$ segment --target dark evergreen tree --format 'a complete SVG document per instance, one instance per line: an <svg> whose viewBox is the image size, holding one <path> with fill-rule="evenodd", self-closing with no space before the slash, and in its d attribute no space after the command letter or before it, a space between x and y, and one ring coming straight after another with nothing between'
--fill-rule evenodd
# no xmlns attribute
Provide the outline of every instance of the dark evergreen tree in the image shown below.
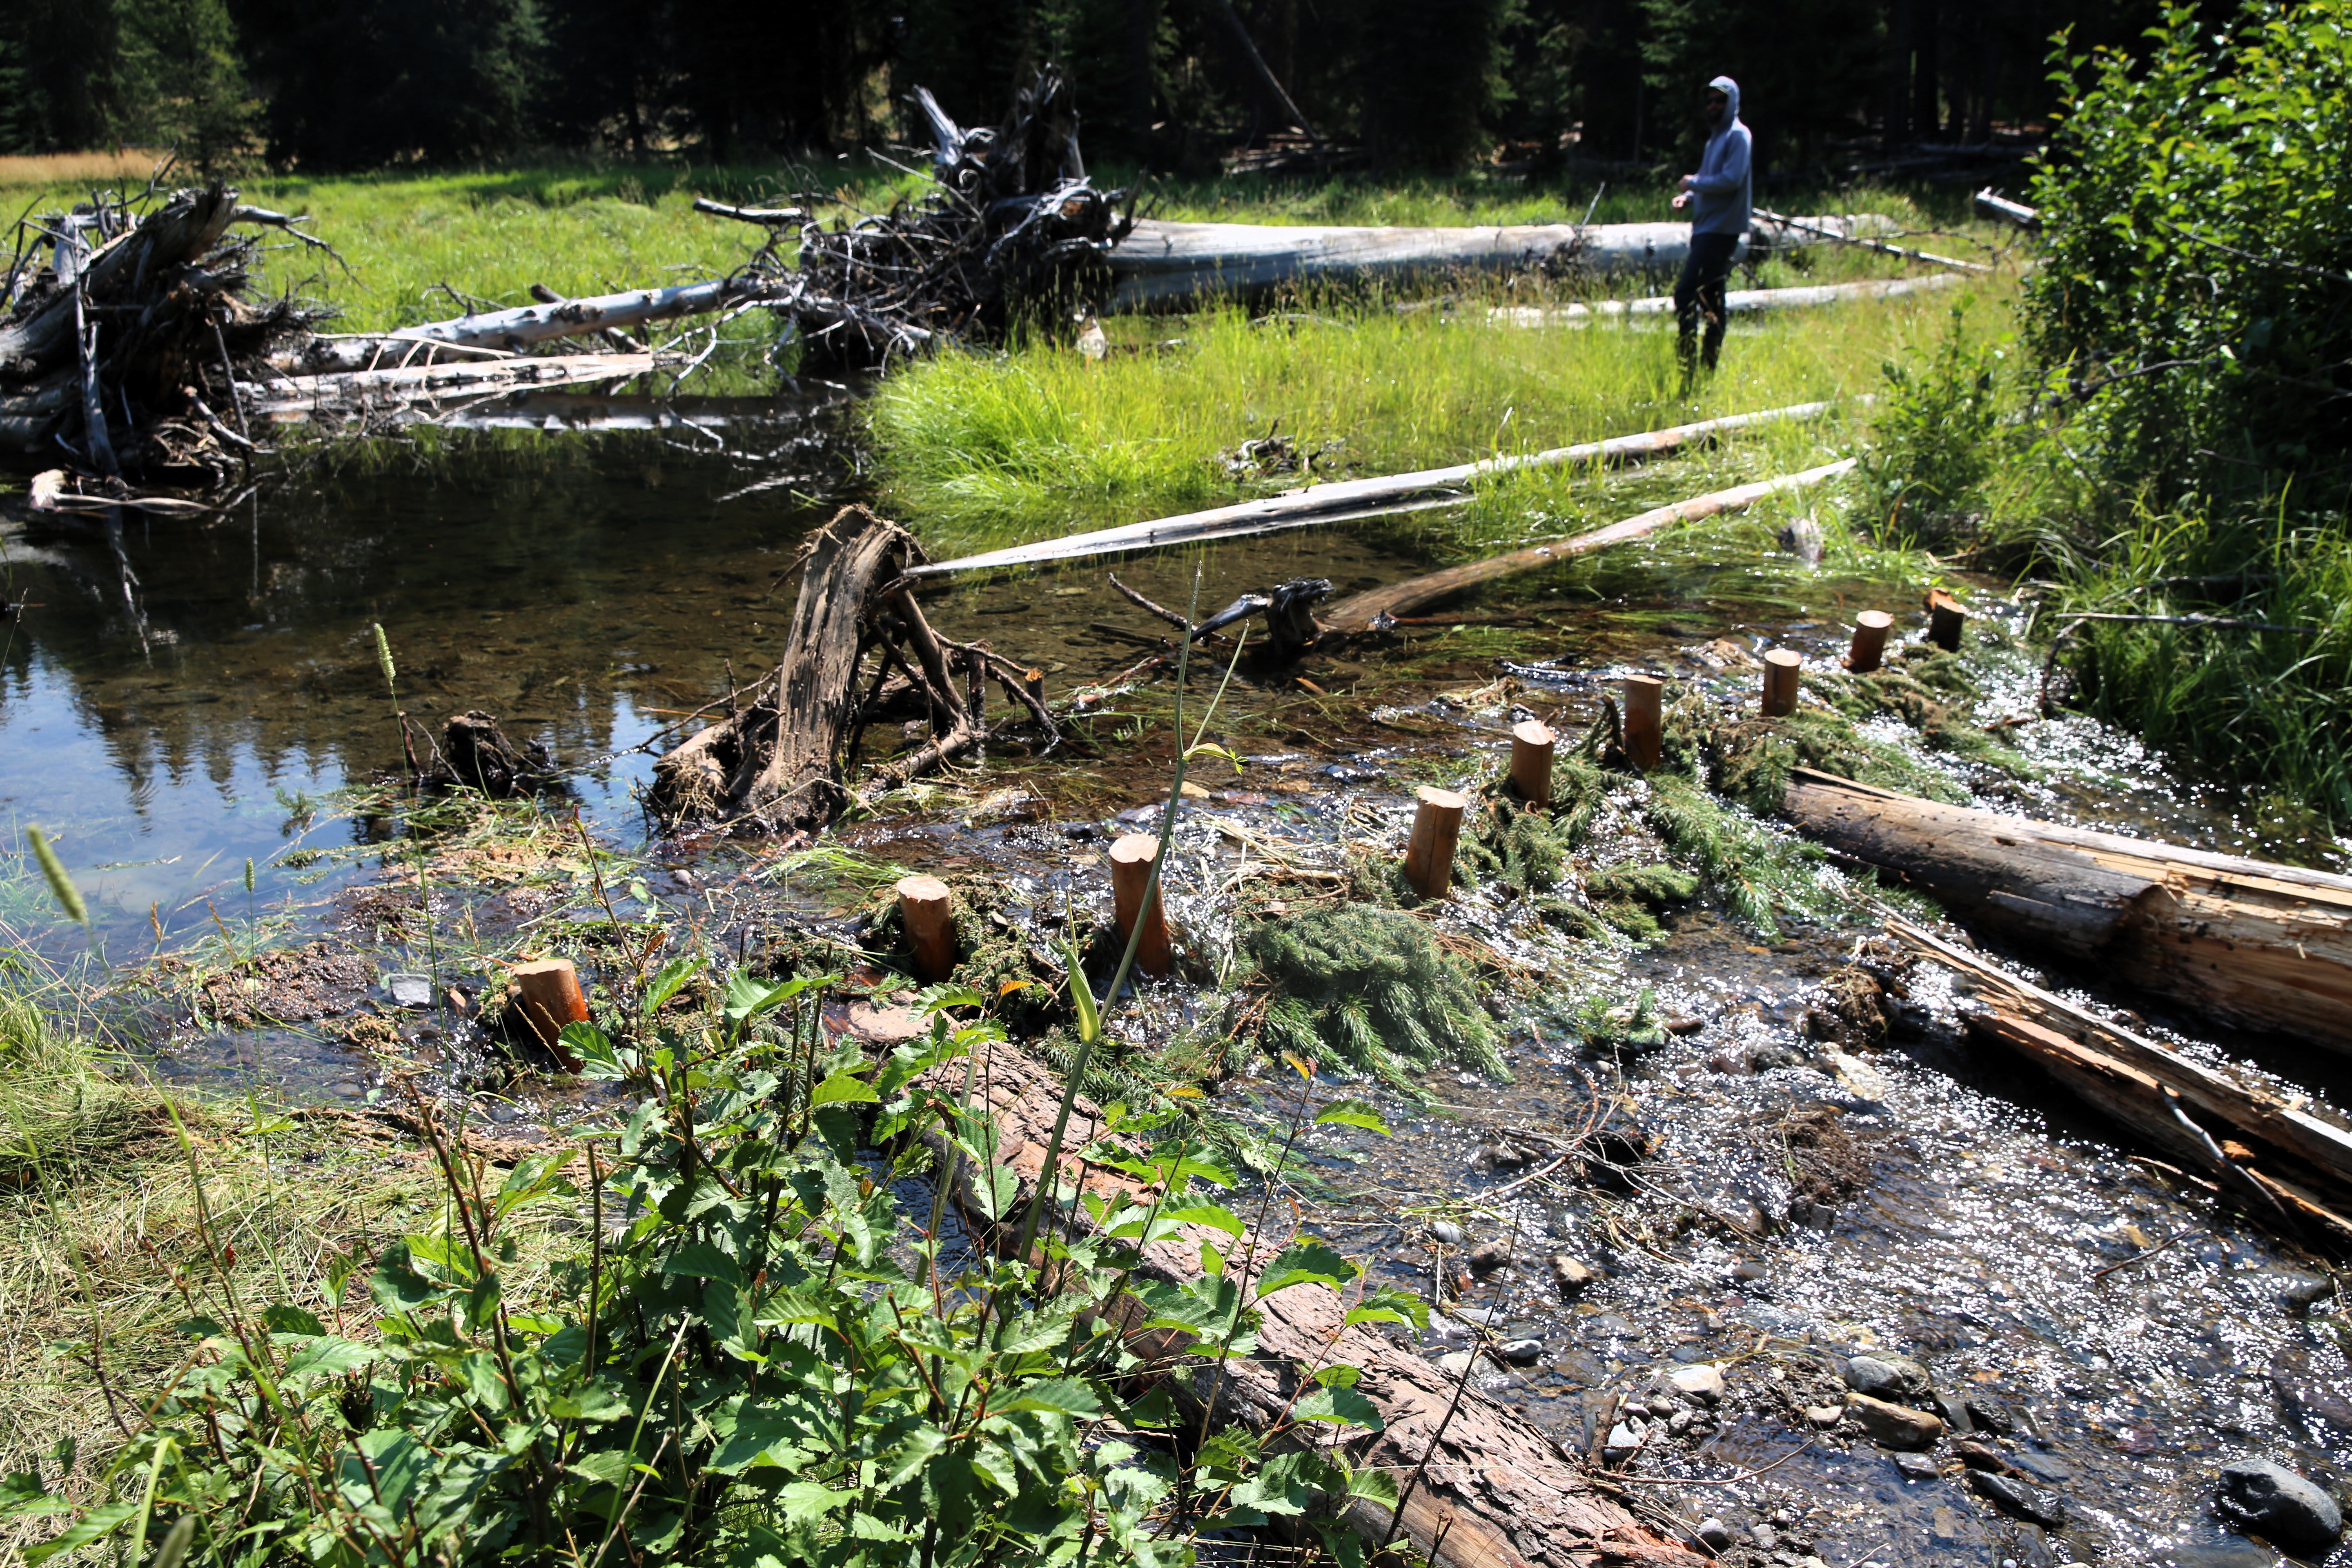
<svg viewBox="0 0 2352 1568"><path fill-rule="evenodd" d="M1483 121L1496 96L1507 0L1459 0L1440 6L1423 0L1355 0L1360 126L1375 159L1385 167L1456 167L1486 150Z"/></svg>
<svg viewBox="0 0 2352 1568"><path fill-rule="evenodd" d="M175 151L184 165L205 176L232 173L257 151L261 105L250 88L239 54L236 29L224 0L121 0L121 53L116 110L111 130L118 140Z"/></svg>

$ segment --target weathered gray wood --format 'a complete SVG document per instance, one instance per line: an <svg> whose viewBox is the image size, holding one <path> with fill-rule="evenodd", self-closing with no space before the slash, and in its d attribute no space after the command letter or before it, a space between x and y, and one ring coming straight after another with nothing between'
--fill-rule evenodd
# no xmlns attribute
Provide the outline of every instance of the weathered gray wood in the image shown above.
<svg viewBox="0 0 2352 1568"><path fill-rule="evenodd" d="M677 286L542 303L406 327L377 336L317 340L314 349L289 370L318 374L366 369L417 342L513 352L541 342L720 310L782 297L789 289L773 279L728 278Z"/></svg>
<svg viewBox="0 0 2352 1568"><path fill-rule="evenodd" d="M1475 1387L1465 1390L1449 1422L1456 1382L1426 1359L1344 1319L1344 1303L1328 1291L1294 1288L1265 1299L1256 1352L1213 1365L1204 1357L1181 1359L1166 1373L1179 1405L1265 1433L1281 1422L1307 1373L1332 1364L1352 1364L1363 1373L1355 1387L1380 1410L1385 1427L1349 1440L1349 1458L1357 1467L1388 1468L1402 1486L1428 1456L1428 1467L1399 1511L1358 1499L1344 1521L1370 1545L1392 1540L1443 1568L1702 1568L1705 1560L1656 1535L1599 1489L1547 1434ZM971 1105L994 1129L996 1164L1015 1173L1024 1204L1034 1194L1059 1106L1062 1087L1049 1068L1002 1042L971 1073ZM1184 1238L1147 1247L1139 1277L1173 1281L1200 1276L1200 1241L1223 1235L1192 1226ZM1081 1098L1062 1148L1075 1152L1098 1134L1101 1113ZM932 1086L947 1099L960 1097L968 1064L940 1068ZM1087 1189L1106 1199L1121 1189L1122 1179L1087 1168ZM971 1171L959 1167L956 1196L971 1212ZM1274 1242L1257 1249L1261 1266L1280 1250ZM1133 1321L1123 1303L1112 1303L1123 1321ZM1077 1162L1066 1162L1065 1178L1076 1178Z"/></svg>
<svg viewBox="0 0 2352 1568"><path fill-rule="evenodd" d="M43 370L76 357L78 300L110 304L140 280L152 279L164 268L201 258L220 238L233 217L236 205L235 190L216 184L204 191L185 190L94 254L79 262L80 291L68 288L22 321L0 324L0 365L22 359Z"/></svg>
<svg viewBox="0 0 2352 1568"><path fill-rule="evenodd" d="M247 382L237 384L242 406L250 416L288 420L390 402L412 403L440 397L478 396L516 388L543 387L626 379L651 372L664 363L659 354L614 353L436 363L317 375L268 383Z"/></svg>
<svg viewBox="0 0 2352 1568"><path fill-rule="evenodd" d="M1900 246L1868 237L1849 235L1824 227L1817 219L1790 217L1759 208L1755 215L1761 223L1811 235L1829 241L1857 246L1880 254L1979 274L1990 273L1992 269L1989 264L1952 258Z"/></svg>
<svg viewBox="0 0 2352 1568"><path fill-rule="evenodd" d="M1806 770L1796 771L1784 798L1784 813L1806 834L1934 896L1959 920L2036 941L2077 960L2095 960L2107 974L2235 1026L2283 1031L2336 1050L2352 1052L2352 878L1917 799Z"/></svg>
<svg viewBox="0 0 2352 1568"><path fill-rule="evenodd" d="M1967 282L1959 274L1945 272L1917 278L1774 289L1730 290L1725 295L1727 312L1736 315L1895 299L1916 293L1939 290ZM1672 296L1654 296L1633 300L1490 308L1486 319L1498 324L1528 327L1580 326L1593 321L1674 315Z"/></svg>
<svg viewBox="0 0 2352 1568"><path fill-rule="evenodd" d="M1235 504L1025 544L910 569L918 576L1020 566L1269 532L1398 510L1442 494L1444 505L1470 499L1465 488L1481 479L1525 468L1606 462L1670 452L1688 443L1772 422L1818 419L1838 405L1814 403L1719 418L1549 450L1396 475L1319 485Z"/></svg>
<svg viewBox="0 0 2352 1568"><path fill-rule="evenodd" d="M2039 210L1998 195L1988 187L1974 194L1974 208L1980 216L2011 224L2029 231L2038 231L2041 226Z"/></svg>
<svg viewBox="0 0 2352 1568"><path fill-rule="evenodd" d="M1217 297L1250 300L1286 284L1382 279L1453 270L1515 271L1534 268L1570 268L1601 273L1670 272L1680 268L1688 248L1688 222L1587 226L1574 225L1432 227L1265 226L1225 223L1173 223L1140 221L1109 256L1113 311L1179 309ZM1818 233L1777 229L1762 224L1744 238L1735 259L1750 259L1766 250L1858 237L1885 222L1866 215L1805 218Z"/></svg>
<svg viewBox="0 0 2352 1568"><path fill-rule="evenodd" d="M1443 602L1469 588L1507 575L1539 569L1578 555L1647 535L1675 523L1741 510L1772 495L1826 482L1853 469L1856 460L1850 458L1820 467L1704 495L1655 509L1583 535L1526 548L1354 595L1319 612L1318 617L1331 631L1352 632L1376 629L1390 617L1408 616Z"/></svg>

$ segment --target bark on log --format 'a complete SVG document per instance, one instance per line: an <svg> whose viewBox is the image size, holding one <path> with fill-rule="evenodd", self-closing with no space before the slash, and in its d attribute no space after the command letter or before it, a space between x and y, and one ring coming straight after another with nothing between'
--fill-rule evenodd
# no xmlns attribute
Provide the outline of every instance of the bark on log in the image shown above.
<svg viewBox="0 0 2352 1568"><path fill-rule="evenodd" d="M1268 1297L1255 1353L1224 1361L1219 1373L1205 1358L1181 1364L1170 1376L1171 1392L1196 1418L1214 1397L1214 1418L1265 1431L1281 1419L1309 1371L1339 1363L1361 1369L1357 1389L1381 1410L1385 1429L1348 1441L1352 1463L1390 1469L1403 1486L1427 1454L1429 1461L1391 1530L1391 1510L1360 1499L1344 1515L1347 1525L1371 1545L1391 1538L1444 1568L1700 1568L1706 1560L1656 1535L1599 1489L1547 1435L1476 1388L1465 1389L1449 1423L1455 1382L1426 1359L1344 1320L1344 1304L1328 1291L1297 1288ZM994 1125L997 1165L1015 1173L1024 1205L1036 1189L1062 1093L1051 1070L1006 1044L972 1066L971 1104ZM1189 1279L1200 1276L1199 1242L1223 1234L1189 1226L1195 1234L1150 1245L1137 1273L1143 1279ZM1084 1147L1101 1129L1097 1108L1081 1098L1063 1145L1066 1152ZM952 1100L965 1081L965 1063L942 1068L935 1088ZM958 1167L954 1195L971 1214L971 1171ZM1108 1197L1119 1184L1090 1168L1087 1188ZM1280 1247L1263 1246L1259 1261L1271 1260ZM1066 1179L1078 1168L1066 1154Z"/></svg>
<svg viewBox="0 0 2352 1568"><path fill-rule="evenodd" d="M1972 202L1979 216L1990 219L2009 223L2030 232L2038 231L2041 226L2041 216L2037 209L1999 195L1990 186L1976 192Z"/></svg>
<svg viewBox="0 0 2352 1568"><path fill-rule="evenodd" d="M1825 240L1853 245L1882 254L1968 272L1989 274L1993 269L1987 264L1947 257L1860 236L1847 235L1823 228L1818 219L1789 217L1759 208L1755 216L1763 223L1799 232L1815 235Z"/></svg>
<svg viewBox="0 0 2352 1568"><path fill-rule="evenodd" d="M1734 416L1519 456L1499 458L1410 473L1320 485L1240 503L1026 544L910 568L915 576L1020 566L1242 536L1349 520L1407 508L1437 494L1448 505L1470 499L1467 487L1479 479L1524 468L1606 462L1661 455L1716 436L1780 420L1805 421L1825 416L1840 405L1823 401Z"/></svg>
<svg viewBox="0 0 2352 1568"><path fill-rule="evenodd" d="M1336 633L1374 630L1390 620L1439 604L1471 587L1511 574L1538 569L1575 556L1655 532L1674 523L1738 510L1777 493L1825 482L1854 468L1852 458L1806 470L1705 495L1659 508L1583 535L1516 551L1359 594L1333 605L1318 617Z"/></svg>
<svg viewBox="0 0 2352 1568"><path fill-rule="evenodd" d="M1515 271L1542 268L1607 273L1677 270L1688 253L1688 222L1587 226L1574 224L1453 227L1303 226L1140 221L1110 254L1108 264L1114 287L1108 310L1116 312L1182 309L1213 298L1255 299L1288 284L1381 279L1452 270ZM1734 260L1754 260L1768 250L1853 237L1885 222L1864 215L1812 216L1801 220L1821 233L1780 229L1760 222L1743 240Z"/></svg>
<svg viewBox="0 0 2352 1568"><path fill-rule="evenodd" d="M2285 1032L2339 1051L2352 1052L2352 878L1926 801L1798 769L1784 797L1784 812L1804 833L1937 898L1961 921L2037 942L2076 960L2095 961L2110 978L2159 994L2229 1025Z"/></svg>
<svg viewBox="0 0 2352 1568"><path fill-rule="evenodd" d="M317 339L299 358L283 366L290 374L331 374L373 369L420 342L512 352L541 342L727 310L783 297L790 288L775 279L728 278L684 285L537 304L406 327L379 336Z"/></svg>
<svg viewBox="0 0 2352 1568"><path fill-rule="evenodd" d="M1972 1033L2036 1061L2086 1103L2120 1121L2181 1163L2217 1177L2253 1211L2318 1227L2338 1244L2352 1240L2352 1131L2320 1118L2227 1072L2189 1059L2126 1028L2107 1022L1901 920L1889 920L1888 931L1915 951L1967 975L1988 1008L1969 1017ZM2261 1148L2252 1158L2231 1153L2249 1142Z"/></svg>

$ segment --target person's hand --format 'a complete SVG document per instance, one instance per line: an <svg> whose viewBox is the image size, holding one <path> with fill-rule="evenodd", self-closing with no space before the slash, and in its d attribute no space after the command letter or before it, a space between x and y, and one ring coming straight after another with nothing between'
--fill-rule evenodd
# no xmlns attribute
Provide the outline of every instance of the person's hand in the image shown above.
<svg viewBox="0 0 2352 1568"><path fill-rule="evenodd" d="M1685 174L1679 179L1679 189L1685 192L1689 191L1695 186L1696 176L1694 174Z"/></svg>
<svg viewBox="0 0 2352 1568"><path fill-rule="evenodd" d="M1671 207L1679 212L1688 206L1693 199L1690 194L1686 189L1672 197Z"/></svg>

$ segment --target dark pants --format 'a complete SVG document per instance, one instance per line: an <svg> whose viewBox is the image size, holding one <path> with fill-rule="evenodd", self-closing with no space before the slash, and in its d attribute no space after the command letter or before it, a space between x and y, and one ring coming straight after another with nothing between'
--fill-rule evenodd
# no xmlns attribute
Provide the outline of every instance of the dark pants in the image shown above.
<svg viewBox="0 0 2352 1568"><path fill-rule="evenodd" d="M1692 235L1686 259L1673 296L1679 330L1678 354L1686 371L1700 362L1710 371L1717 367L1726 330L1727 279L1739 237L1727 234L1707 233ZM1705 321L1704 349L1699 351L1696 340L1702 315Z"/></svg>

